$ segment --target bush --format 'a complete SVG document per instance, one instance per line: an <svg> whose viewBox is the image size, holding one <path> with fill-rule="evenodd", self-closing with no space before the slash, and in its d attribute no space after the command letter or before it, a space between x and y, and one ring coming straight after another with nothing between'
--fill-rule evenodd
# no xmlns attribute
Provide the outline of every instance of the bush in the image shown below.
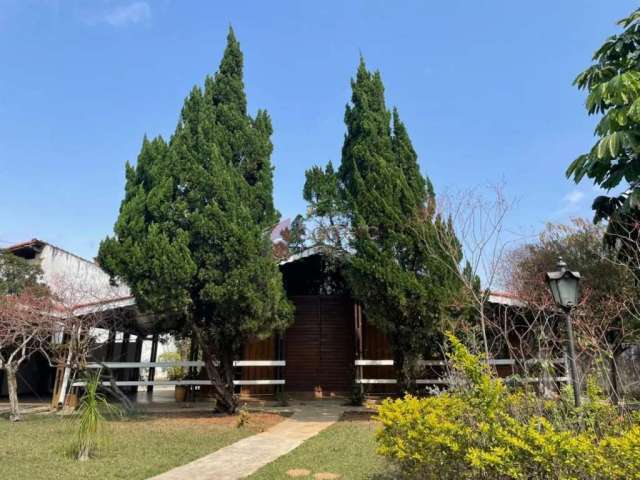
<svg viewBox="0 0 640 480"><path fill-rule="evenodd" d="M589 383L585 405L578 410L570 408L567 401L545 402L523 392L509 392L502 380L493 376L482 357L473 355L454 337L450 337L454 384L450 391L434 397L419 398L409 395L399 400L386 400L378 410L378 420L383 424L377 435L379 453L393 460L410 479L550 479L595 480L640 479L640 427L618 416L615 408L603 399L594 382ZM530 413L535 402L537 414Z"/></svg>
<svg viewBox="0 0 640 480"><path fill-rule="evenodd" d="M104 428L106 421L104 414L120 414L119 408L110 404L105 395L99 392L101 381L101 376L99 371L90 373L86 377L85 391L80 401L80 404L75 416L77 420L77 444L75 449L78 460L83 461L88 460L98 447L99 441L103 435Z"/></svg>
<svg viewBox="0 0 640 480"><path fill-rule="evenodd" d="M167 376L169 380L181 380L185 378L186 374L186 369L183 367L167 367ZM160 355L159 360L165 362L178 362L184 359L183 358L180 352L173 351L169 351L164 353Z"/></svg>

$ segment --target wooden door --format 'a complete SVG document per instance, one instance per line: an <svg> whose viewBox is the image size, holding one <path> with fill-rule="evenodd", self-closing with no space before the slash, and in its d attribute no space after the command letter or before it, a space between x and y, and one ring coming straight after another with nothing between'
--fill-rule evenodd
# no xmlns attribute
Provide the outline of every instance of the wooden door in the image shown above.
<svg viewBox="0 0 640 480"><path fill-rule="evenodd" d="M295 322L287 331L285 337L285 355L286 363L285 374L287 390L311 392L317 387L321 387L325 395L332 392L349 392L353 381L354 367L354 331L352 305L348 298L335 296L297 296L292 298L295 308Z"/></svg>

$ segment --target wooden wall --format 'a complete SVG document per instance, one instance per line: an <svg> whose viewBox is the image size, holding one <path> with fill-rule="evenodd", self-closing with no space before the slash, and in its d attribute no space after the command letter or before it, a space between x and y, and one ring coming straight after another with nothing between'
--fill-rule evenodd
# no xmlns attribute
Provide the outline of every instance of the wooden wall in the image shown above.
<svg viewBox="0 0 640 480"><path fill-rule="evenodd" d="M354 379L354 329L352 304L348 297L327 295L304 295L292 297L295 308L295 322L286 332L284 342L286 365L285 369L286 387L288 391L312 392L320 387L325 394L350 392Z"/></svg>
<svg viewBox="0 0 640 480"><path fill-rule="evenodd" d="M388 341L385 335L381 333L378 329L364 320L363 323L363 360L389 360L394 358ZM393 366L363 366L364 378L375 379L394 379L396 376ZM397 386L392 384L371 384L365 386L365 391L372 393L395 393L397 390Z"/></svg>
<svg viewBox="0 0 640 480"><path fill-rule="evenodd" d="M276 349L277 338L275 336L262 340L256 339L247 343L244 350L243 360L277 360ZM241 367L242 372L241 377L244 380L271 380L276 379L276 367ZM275 385L266 385L262 386L241 386L240 393L243 395L254 395L273 394L275 391Z"/></svg>
<svg viewBox="0 0 640 480"><path fill-rule="evenodd" d="M290 297L295 307L294 322L285 333L283 342L286 365L284 369L285 391L313 393L319 388L325 395L349 393L353 385L355 369L353 304L348 297L328 295L302 295ZM273 337L265 340L249 342L245 347L244 360L277 360L277 339ZM248 380L269 379L277 379L278 368L273 367L242 367L242 379ZM274 393L274 386L242 386L241 394L265 394Z"/></svg>

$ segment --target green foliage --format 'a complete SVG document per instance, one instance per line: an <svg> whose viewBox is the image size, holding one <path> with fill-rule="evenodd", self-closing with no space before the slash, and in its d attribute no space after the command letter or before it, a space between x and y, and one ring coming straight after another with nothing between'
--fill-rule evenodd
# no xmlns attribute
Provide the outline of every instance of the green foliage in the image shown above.
<svg viewBox="0 0 640 480"><path fill-rule="evenodd" d="M39 279L42 274L41 268L37 264L31 263L24 259L16 256L9 252L4 251L0 251L0 296L5 295L15 295L19 294L26 289L39 289L44 287L39 285Z"/></svg>
<svg viewBox="0 0 640 480"><path fill-rule="evenodd" d="M305 246L306 234L306 229L305 224L304 217L300 215L297 215L292 222L289 230L288 237L288 245L290 253L298 253L304 250Z"/></svg>
<svg viewBox="0 0 640 480"><path fill-rule="evenodd" d="M588 400L583 408L569 413L580 417L581 422L575 423L562 414L565 403L546 402L541 414L529 414L529 404L538 400L520 392L510 393L500 379L494 378L482 357L473 355L454 337L450 336L451 351L449 356L454 368L454 376L463 378L450 391L434 397L418 398L409 395L402 399L385 401L377 413L382 426L377 435L379 453L393 460L409 478L440 479L550 479L595 480L640 479L640 428L617 416L615 408L602 399L594 383L590 387Z"/></svg>
<svg viewBox="0 0 640 480"><path fill-rule="evenodd" d="M479 276L475 272L470 262L466 261L463 269L462 274L465 280L470 286L473 291L477 294L479 294L481 289L481 281Z"/></svg>
<svg viewBox="0 0 640 480"><path fill-rule="evenodd" d="M106 419L103 413L110 414L119 413L118 408L110 404L105 396L98 391L101 384L101 379L100 372L92 372L86 376L86 380L85 391L80 401L79 408L75 414L77 421L77 445L76 450L78 460L83 461L88 460L98 447L100 439L103 435Z"/></svg>
<svg viewBox="0 0 640 480"><path fill-rule="evenodd" d="M315 171L322 189L316 187L315 192L329 192L327 204L341 207L350 223L348 248L351 253L346 272L349 285L355 298L362 304L368 320L382 330L391 341L402 387L413 388L415 360L433 345L445 308L457 286L451 263L456 261L443 252L434 254L442 236L454 236L452 224L434 215L434 195L431 183L421 175L415 150L397 111L389 112L385 104L384 89L379 72L370 73L362 59L352 84L352 97L345 114L347 130L342 150L342 161L336 177L337 187L329 186L333 180L331 164L324 173ZM323 202L315 199L315 206L325 206Z"/></svg>
<svg viewBox="0 0 640 480"><path fill-rule="evenodd" d="M186 374L186 369L183 367L168 367L167 370L167 376L169 380L180 380L185 378ZM180 352L165 352L159 356L159 360L165 362L178 362L184 359Z"/></svg>
<svg viewBox="0 0 640 480"><path fill-rule="evenodd" d="M627 190L625 194L615 197L601 196L595 199L593 207L596 212L596 221L630 213L640 207L640 171L638 164L640 157L640 9L635 11L628 17L617 22L625 31L611 37L595 52L592 65L577 76L574 83L579 88L587 91L586 109L589 115L602 115L594 132L599 138L588 153L579 156L567 169L567 176L578 182L587 177L602 188L609 190L623 184Z"/></svg>
<svg viewBox="0 0 640 480"><path fill-rule="evenodd" d="M345 217L346 207L337 174L330 160L324 169L318 166L314 166L305 172L305 182L303 190L303 198L307 201L308 207L307 217L315 223L312 233L311 244L320 245L331 248L337 253L347 248L348 235L347 224Z"/></svg>
<svg viewBox="0 0 640 480"><path fill-rule="evenodd" d="M102 266L115 277L123 278L132 289L138 305L144 310L156 313L159 319L180 319L172 327L179 332L195 331L206 355L214 353L222 358L224 383L230 397L233 356L238 355L243 344L251 336L263 337L287 326L292 318L292 309L286 298L279 269L272 256L268 231L278 217L272 201L271 124L267 112L259 111L254 119L248 114L242 76L242 53L231 29L221 64L215 76L206 78L204 88L194 87L185 101L176 130L169 143L160 138L149 141L145 137L136 167L127 164L125 194L114 230L116 236L105 239L100 246L99 258Z"/></svg>

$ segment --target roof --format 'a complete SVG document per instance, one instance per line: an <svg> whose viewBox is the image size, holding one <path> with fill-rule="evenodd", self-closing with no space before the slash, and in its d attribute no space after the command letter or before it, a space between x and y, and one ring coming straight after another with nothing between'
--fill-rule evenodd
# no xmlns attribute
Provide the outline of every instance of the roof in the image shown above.
<svg viewBox="0 0 640 480"><path fill-rule="evenodd" d="M74 315L86 315L101 312L108 310L128 307L132 307L136 305L136 301L134 295L130 295L117 298L113 298L105 300L83 304L73 306L71 309Z"/></svg>
<svg viewBox="0 0 640 480"><path fill-rule="evenodd" d="M523 306L525 305L524 301L511 292L494 291L490 293L489 298L490 303L509 306ZM296 262L315 255L321 255L325 253L325 249L321 246L316 246L307 248L301 252L291 255L287 258L279 262L280 266Z"/></svg>
<svg viewBox="0 0 640 480"><path fill-rule="evenodd" d="M490 303L503 305L510 306L524 306L525 302L514 294L510 292L503 292L495 291L490 293L489 298Z"/></svg>
<svg viewBox="0 0 640 480"><path fill-rule="evenodd" d="M42 269L41 282L48 286L58 299L62 311L86 314L135 305L135 300L126 284L113 285L109 276L97 263L86 259L40 239L34 238L30 240L14 244L0 250L31 260L37 258Z"/></svg>
<svg viewBox="0 0 640 480"><path fill-rule="evenodd" d="M31 248L37 252L41 251L43 247L47 245L55 249L77 258L82 261L90 264L97 265L96 262L87 259L65 249L46 241L37 238L33 238L33 239L11 245L7 247L1 248L0 247L0 251L6 251L14 253L21 250Z"/></svg>
<svg viewBox="0 0 640 480"><path fill-rule="evenodd" d="M41 244L43 245L47 243L35 238L30 240L14 244L4 248L0 249L0 250L9 251L14 252L12 251L18 250L23 248L34 247L38 246Z"/></svg>
<svg viewBox="0 0 640 480"><path fill-rule="evenodd" d="M315 255L319 255L324 253L324 249L320 246L315 246L306 249L301 252L293 254L279 262L279 265L283 265L296 262L308 257Z"/></svg>

